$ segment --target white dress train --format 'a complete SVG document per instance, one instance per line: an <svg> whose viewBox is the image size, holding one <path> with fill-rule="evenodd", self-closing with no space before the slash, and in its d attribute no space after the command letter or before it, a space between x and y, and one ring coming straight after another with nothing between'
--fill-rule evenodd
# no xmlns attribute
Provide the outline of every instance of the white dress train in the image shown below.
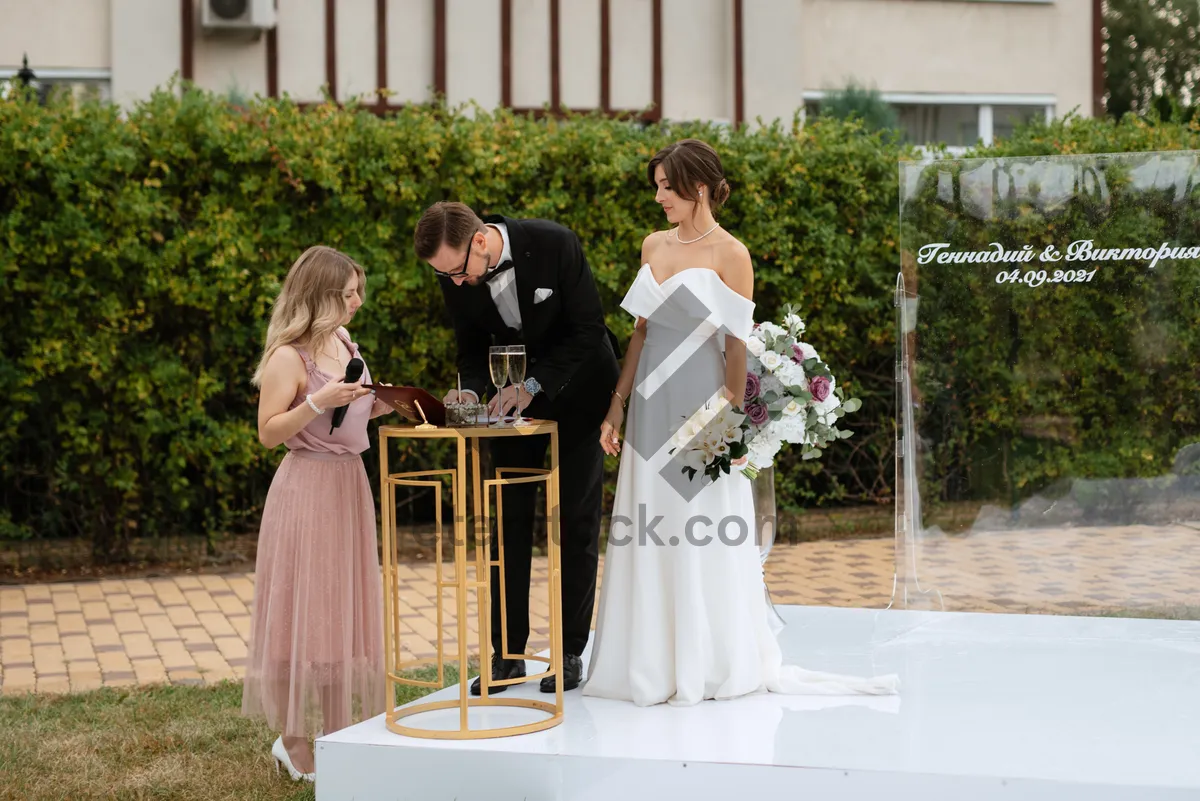
<svg viewBox="0 0 1200 801"><path fill-rule="evenodd" d="M644 264L621 304L630 313L647 319L646 337L630 399L592 651L582 694L629 701L643 707L656 704L691 705L707 699L727 699L766 691L798 695L896 694L898 677L860 678L812 671L782 663L782 653L770 625L764 590L764 577L754 533L753 493L749 479L736 470L699 490L680 490L679 462L673 462L668 437L687 418L717 394L725 378L724 331L745 341L753 325L754 304L728 287L714 270L689 267L659 284Z"/></svg>

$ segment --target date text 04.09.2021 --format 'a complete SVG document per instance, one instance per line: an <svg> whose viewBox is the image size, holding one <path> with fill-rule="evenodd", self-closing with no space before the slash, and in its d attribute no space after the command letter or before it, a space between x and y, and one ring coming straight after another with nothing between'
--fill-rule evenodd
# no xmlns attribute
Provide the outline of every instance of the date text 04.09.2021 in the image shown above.
<svg viewBox="0 0 1200 801"><path fill-rule="evenodd" d="M1037 287L1047 283L1073 283L1090 282L1096 274L1098 267L1091 270L1055 270L1051 273L1046 270L1028 270L1023 273L1019 268L1009 271L1002 271L996 275L996 283L1001 284L1008 283L1021 284L1031 287Z"/></svg>

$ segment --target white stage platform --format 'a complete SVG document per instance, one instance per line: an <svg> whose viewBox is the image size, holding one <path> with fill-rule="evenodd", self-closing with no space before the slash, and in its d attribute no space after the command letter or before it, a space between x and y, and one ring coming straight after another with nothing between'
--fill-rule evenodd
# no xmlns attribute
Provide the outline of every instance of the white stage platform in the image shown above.
<svg viewBox="0 0 1200 801"><path fill-rule="evenodd" d="M896 672L902 677L901 694L894 697L804 697L767 695L681 708L664 705L646 708L567 693L562 725L533 735L465 742L412 739L389 733L381 716L320 739L316 745L317 801L640 801L760 799L975 801L1016 798L1022 801L1147 801L1200 799L1200 622L867 610L779 606L789 624L780 636L786 661L812 669L863 675ZM429 727L439 714L455 726L458 711L427 713L409 720ZM504 723L527 722L529 712L486 710ZM508 691L546 700L534 683ZM438 696L458 697L455 687Z"/></svg>

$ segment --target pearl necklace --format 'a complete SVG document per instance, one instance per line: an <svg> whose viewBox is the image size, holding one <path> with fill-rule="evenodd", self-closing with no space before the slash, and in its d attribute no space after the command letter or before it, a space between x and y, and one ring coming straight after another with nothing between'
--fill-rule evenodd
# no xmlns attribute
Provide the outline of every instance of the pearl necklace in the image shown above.
<svg viewBox="0 0 1200 801"><path fill-rule="evenodd" d="M690 244L698 241L706 237L721 226L717 222L713 227L703 234L691 240L683 240L678 237L677 228L672 231L677 240L680 244Z"/></svg>

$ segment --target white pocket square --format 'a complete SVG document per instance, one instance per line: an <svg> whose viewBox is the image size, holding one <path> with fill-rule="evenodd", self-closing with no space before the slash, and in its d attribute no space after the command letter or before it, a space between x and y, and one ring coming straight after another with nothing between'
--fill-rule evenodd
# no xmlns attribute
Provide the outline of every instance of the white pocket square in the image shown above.
<svg viewBox="0 0 1200 801"><path fill-rule="evenodd" d="M539 288L535 290L534 299L535 304L543 301L553 294L553 290L548 288Z"/></svg>

